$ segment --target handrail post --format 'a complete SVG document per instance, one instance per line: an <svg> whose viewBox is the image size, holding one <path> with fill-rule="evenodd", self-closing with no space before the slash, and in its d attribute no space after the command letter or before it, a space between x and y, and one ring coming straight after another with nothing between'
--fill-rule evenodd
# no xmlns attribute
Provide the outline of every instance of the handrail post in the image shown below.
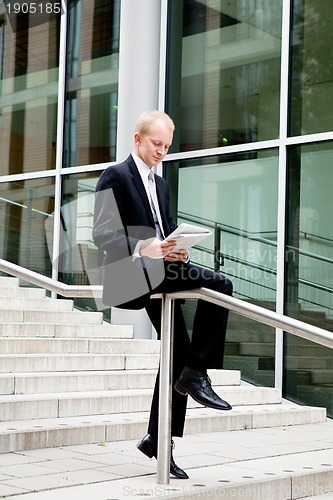
<svg viewBox="0 0 333 500"><path fill-rule="evenodd" d="M157 484L161 484L166 485L170 483L170 469L171 447L171 422L172 400L172 362L173 340L173 299L164 294L162 298L162 319L161 330L160 363L159 394L158 440L157 471Z"/></svg>

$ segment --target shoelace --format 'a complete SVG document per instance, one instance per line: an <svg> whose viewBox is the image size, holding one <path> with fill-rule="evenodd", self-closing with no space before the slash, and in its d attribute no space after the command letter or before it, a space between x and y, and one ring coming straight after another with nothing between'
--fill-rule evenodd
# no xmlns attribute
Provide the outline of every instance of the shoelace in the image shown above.
<svg viewBox="0 0 333 500"><path fill-rule="evenodd" d="M207 382L211 385L212 382L210 378L206 372L205 374L205 378Z"/></svg>

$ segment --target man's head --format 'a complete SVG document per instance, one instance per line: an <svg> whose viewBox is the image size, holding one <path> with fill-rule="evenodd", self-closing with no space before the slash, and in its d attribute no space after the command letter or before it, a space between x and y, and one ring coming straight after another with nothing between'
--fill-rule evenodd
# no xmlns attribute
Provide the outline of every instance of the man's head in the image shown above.
<svg viewBox="0 0 333 500"><path fill-rule="evenodd" d="M155 166L162 161L167 153L173 138L174 124L170 117L166 113L156 110L148 111L141 114L136 124L134 136L135 152L139 158L151 168Z"/></svg>

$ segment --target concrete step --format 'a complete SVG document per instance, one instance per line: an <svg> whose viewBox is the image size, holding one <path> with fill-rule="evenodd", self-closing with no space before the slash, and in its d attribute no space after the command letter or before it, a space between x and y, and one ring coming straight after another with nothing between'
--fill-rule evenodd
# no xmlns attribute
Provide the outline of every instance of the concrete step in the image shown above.
<svg viewBox="0 0 333 500"><path fill-rule="evenodd" d="M149 412L134 412L125 414L104 414L81 417L46 418L42 420L20 420L0 423L0 452L4 453L80 444L113 442L140 438L146 433L149 416ZM261 406L252 405L239 407L235 406L231 411L223 412L206 408L188 408L187 413L185 434L199 434L209 432L215 432L234 431L305 424L319 422L325 422L326 413L324 409L284 404Z"/></svg>
<svg viewBox="0 0 333 500"><path fill-rule="evenodd" d="M113 441L37 450L26 450L6 454L1 457L3 479L0 492L8 498L23 500L89 500L93 499L104 500L148 497L152 499L164 499L201 500L207 498L270 500L282 500L301 498L332 499L333 479L332 445L327 442L327 435L332 434L332 424L324 423L299 425L293 428L279 427L272 429L259 429L204 433L186 436L182 439L176 439L175 459L189 474L189 480L183 481L171 478L169 486L157 484L156 471L158 462L145 458L136 448L138 438L119 442Z"/></svg>
<svg viewBox="0 0 333 500"><path fill-rule="evenodd" d="M260 343L244 343L246 342L239 344L239 354L245 356L274 356L275 352L275 345L273 342L269 343L262 344Z"/></svg>
<svg viewBox="0 0 333 500"><path fill-rule="evenodd" d="M49 338L102 338L133 339L133 325L112 325L108 323L95 325L83 324L70 324L40 323L31 323L27 322L23 323L11 322L13 323L0 323L0 337L33 337L38 338L42 337Z"/></svg>
<svg viewBox="0 0 333 500"><path fill-rule="evenodd" d="M260 370L255 375L254 379L254 383L259 386L270 387L274 387L275 383L275 375L274 370Z"/></svg>
<svg viewBox="0 0 333 500"><path fill-rule="evenodd" d="M51 299L46 297L41 299L22 297L0 297L0 310L15 310L17 309L45 311L73 311L73 301L64 299ZM20 288L17 290L21 290Z"/></svg>
<svg viewBox="0 0 333 500"><path fill-rule="evenodd" d="M2 286L2 282L0 280L0 297L12 297L19 298L17 297L27 298L42 299L46 297L46 290L39 288L26 288L15 286L8 287Z"/></svg>
<svg viewBox="0 0 333 500"><path fill-rule="evenodd" d="M315 405L325 406L329 414L333 415L333 385L330 384L318 386L304 384L304 385L299 384L297 388L297 396L303 401L308 401Z"/></svg>
<svg viewBox="0 0 333 500"><path fill-rule="evenodd" d="M244 342L239 345L239 354L245 356L274 356L275 350L275 342L258 343L254 342L250 343ZM304 356L308 357L313 356L324 356L328 357L328 353L330 353L330 349L324 346L307 344L309 345L288 345L287 350L287 356Z"/></svg>
<svg viewBox="0 0 333 500"><path fill-rule="evenodd" d="M27 395L12 395L2 396L0 400L0 421L8 421L30 419L41 419L55 417L88 416L102 414L125 413L141 411L149 411L152 395L152 389L138 389L132 390L95 391ZM233 386L215 387L217 393L233 406L277 404L281 402L281 395L279 389L265 388L260 389L250 386L235 387ZM190 398L188 404L189 408L200 406Z"/></svg>
<svg viewBox="0 0 333 500"><path fill-rule="evenodd" d="M99 312L85 312L83 313L76 310L70 311L21 310L8 309L4 310L0 310L0 323L14 322L43 323L72 324L82 324L83 321L86 324L102 324L103 320L103 314ZM82 316L84 313L84 320Z"/></svg>
<svg viewBox="0 0 333 500"><path fill-rule="evenodd" d="M228 355L225 359L224 366L228 369L239 369L240 371L253 376L260 370L269 370L274 369L274 357L260 356L240 356Z"/></svg>
<svg viewBox="0 0 333 500"><path fill-rule="evenodd" d="M313 370L310 370L311 382L313 384L319 384L317 385L325 384L329 384L333 385L333 369L317 369Z"/></svg>
<svg viewBox="0 0 333 500"><path fill-rule="evenodd" d="M153 389L155 381L157 370L110 370L102 371L93 371L59 372L54 373L50 372L34 373L10 374L0 374L0 395L21 394L31 394L94 391L118 390L127 389ZM215 386L236 386L240 385L240 372L236 371L220 370L210 370L209 374Z"/></svg>
<svg viewBox="0 0 333 500"><path fill-rule="evenodd" d="M253 342L258 343L263 343L267 342L271 343L275 341L275 331L269 332L260 332L243 330L240 328L237 330L230 330L228 329L226 343L241 343L245 342L249 343Z"/></svg>
<svg viewBox="0 0 333 500"><path fill-rule="evenodd" d="M49 354L64 353L62 354L77 353L106 354L159 354L160 348L160 341L144 339L102 339L62 338L26 338L0 338L0 352L3 354L35 354L42 353Z"/></svg>
<svg viewBox="0 0 333 500"><path fill-rule="evenodd" d="M0 277L0 285L1 287L10 288L15 287L13 288L18 288L19 286L19 282L18 278L13 277L1 276Z"/></svg>
<svg viewBox="0 0 333 500"><path fill-rule="evenodd" d="M333 369L333 361L332 357L323 357L299 356L288 356L285 361L285 365L287 369L316 369Z"/></svg>
<svg viewBox="0 0 333 500"><path fill-rule="evenodd" d="M44 372L48 371L55 372L61 372L76 371L77 369L90 371L111 370L117 369L121 370L128 369L156 369L158 366L158 355L154 354L150 355L144 354L123 355L95 354L25 354L8 354L4 355L0 355L0 373L13 373Z"/></svg>
<svg viewBox="0 0 333 500"><path fill-rule="evenodd" d="M231 312L229 316L228 327L228 333L234 330L238 330L242 329L243 331L247 331L255 333L256 332L274 332L274 328L269 326L262 323L259 323L251 319Z"/></svg>

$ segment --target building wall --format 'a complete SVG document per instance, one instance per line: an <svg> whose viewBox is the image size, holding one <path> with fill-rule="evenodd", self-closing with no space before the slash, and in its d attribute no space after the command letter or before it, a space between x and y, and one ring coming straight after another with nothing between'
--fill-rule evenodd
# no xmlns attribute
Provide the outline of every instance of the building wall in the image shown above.
<svg viewBox="0 0 333 500"><path fill-rule="evenodd" d="M0 257L69 283L100 283L99 255L91 239L94 189L98 177L106 166L126 157L131 150L133 129L136 118L144 109L161 108L168 112L176 123L174 142L163 172L170 185L174 218L204 224L213 224L218 234L224 265L219 267L212 240L207 241L207 248L193 249L192 260L229 274L235 285L235 295L247 300L268 304L278 310L299 318L307 310L307 321L316 323L318 311L322 316L322 326L332 331L332 209L330 188L332 184L333 109L330 105L333 91L333 66L330 59L332 2L328 0L141 0L80 0L68 2L68 12L36 23L33 17L9 18L5 2L0 1L0 217L3 229L0 235ZM146 319L132 315L138 336L151 335ZM113 322L125 321L118 312L114 311ZM278 378L281 385L282 356ZM89 302L89 307L103 307Z"/></svg>

